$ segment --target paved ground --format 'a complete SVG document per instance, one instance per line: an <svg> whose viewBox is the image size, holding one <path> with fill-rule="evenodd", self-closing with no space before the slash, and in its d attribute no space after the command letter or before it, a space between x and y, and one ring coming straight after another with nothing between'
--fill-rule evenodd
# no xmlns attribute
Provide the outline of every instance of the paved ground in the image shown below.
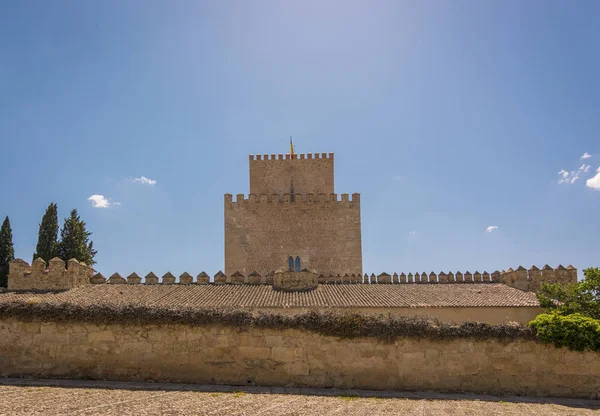
<svg viewBox="0 0 600 416"><path fill-rule="evenodd" d="M222 386L199 386L195 385L41 380L0 379L0 415L113 415L117 416L142 415L329 415L444 415L600 415L600 400L552 399L456 394L376 392L321 389L245 388Z"/></svg>

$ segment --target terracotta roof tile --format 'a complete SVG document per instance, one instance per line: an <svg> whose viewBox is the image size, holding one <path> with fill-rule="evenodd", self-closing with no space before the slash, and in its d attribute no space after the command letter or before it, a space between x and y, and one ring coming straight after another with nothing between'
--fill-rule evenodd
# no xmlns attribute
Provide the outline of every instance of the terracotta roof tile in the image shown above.
<svg viewBox="0 0 600 416"><path fill-rule="evenodd" d="M164 307L180 306L195 307L214 307L218 308L233 307L258 308L318 307L345 308L409 308L440 307L539 307L535 293L522 291L502 284L475 284L404 284L378 285L322 284L315 291L303 292L284 292L273 290L271 286L265 285L111 285L104 284L77 288L65 292L40 294L16 292L0 292L0 303L15 300L26 300L34 297L47 302L85 304L131 304Z"/></svg>

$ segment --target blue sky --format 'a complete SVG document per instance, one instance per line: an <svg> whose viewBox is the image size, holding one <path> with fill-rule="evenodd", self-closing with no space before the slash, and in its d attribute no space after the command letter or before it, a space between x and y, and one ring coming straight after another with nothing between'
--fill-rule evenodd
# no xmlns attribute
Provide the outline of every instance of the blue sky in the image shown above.
<svg viewBox="0 0 600 416"><path fill-rule="evenodd" d="M361 192L364 272L490 271L520 266L571 264L580 269L600 265L600 189L600 121L599 1L301 1L90 1L52 1L4 1L0 6L0 176L1 180L0 215L10 215L16 254L30 262L42 213L51 201L58 203L61 222L74 207L86 222L98 252L96 269L105 274L207 272L212 275L223 268L223 193L248 193L248 153L286 153L290 134L294 136L297 152L335 152L337 193Z"/></svg>

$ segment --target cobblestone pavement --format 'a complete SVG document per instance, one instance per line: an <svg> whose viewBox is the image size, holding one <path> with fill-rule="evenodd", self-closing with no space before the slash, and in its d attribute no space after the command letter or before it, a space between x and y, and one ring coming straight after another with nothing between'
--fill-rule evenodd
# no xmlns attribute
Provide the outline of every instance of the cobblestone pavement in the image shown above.
<svg viewBox="0 0 600 416"><path fill-rule="evenodd" d="M600 415L600 400L511 397L467 394L446 394L427 392L384 392L349 390L277 388L140 383L80 381L70 380L44 380L0 379L0 415L113 415L117 416L138 415L320 415L476 415Z"/></svg>

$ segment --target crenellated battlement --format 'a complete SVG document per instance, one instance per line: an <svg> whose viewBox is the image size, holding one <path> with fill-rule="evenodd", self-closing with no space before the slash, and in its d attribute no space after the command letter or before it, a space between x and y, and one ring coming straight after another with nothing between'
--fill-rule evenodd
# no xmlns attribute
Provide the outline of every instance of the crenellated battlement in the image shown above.
<svg viewBox="0 0 600 416"><path fill-rule="evenodd" d="M178 278L169 271L160 278L151 271L143 279L135 272L123 277L118 273L114 273L107 279L101 273L93 274L95 269L74 259L69 260L67 264L59 258L52 259L47 263L39 257L30 265L22 259L16 259L9 263L8 290L65 290L91 284L142 284L150 285L189 284L228 284L273 285L275 275L281 281L281 271L269 273L263 276L256 272L251 272L246 276L238 271L228 276L221 271L217 273L212 281L207 273L202 272L195 277L185 271ZM500 283L525 291L536 292L540 287L542 282L568 284L577 283L577 269L570 265L566 267L560 265L555 268L546 265L541 269L533 265L529 270L521 266L516 269L481 273L477 271L428 273L424 272L406 273L354 274L341 276L325 275L313 272L319 284L457 284L482 283ZM289 276L291 272L286 272L285 276Z"/></svg>
<svg viewBox="0 0 600 416"><path fill-rule="evenodd" d="M289 153L285 154L249 154L249 161L262 161L285 160L302 160L325 159L334 159L334 153L330 152L325 153L309 153L293 154L293 155Z"/></svg>
<svg viewBox="0 0 600 416"><path fill-rule="evenodd" d="M334 153L328 153L282 154L265 154L249 155L249 164L250 194L276 194L294 193L298 194L321 193L329 194L334 192Z"/></svg>
<svg viewBox="0 0 600 416"><path fill-rule="evenodd" d="M533 265L529 270L521 266L514 270L511 268L506 271L502 271L499 277L499 281L515 288L526 291L538 291L542 283L555 283L568 284L577 283L577 269L570 265L566 268L560 264L556 269L546 265L541 269Z"/></svg>
<svg viewBox="0 0 600 416"><path fill-rule="evenodd" d="M515 270L487 272L440 272L393 273L367 274L361 275L355 274L340 276L326 276L310 270L304 270L297 275L304 273L313 276L320 284L388 284L392 285L405 284L477 284L488 283L505 284L520 290L533 292L538 290L542 282L568 284L577 282L577 269L572 266L566 268L561 265L554 269L547 265L541 270L534 266L528 270L520 266ZM211 282L208 274L202 272L195 277L186 272L182 273L178 279L170 272L165 273L160 281L156 275L151 272L147 274L143 282L139 274L133 273L124 278L116 272L107 279L100 272L89 280L94 284L144 284L151 285L160 284L164 285L175 284L238 284L287 286L283 279L291 279L295 276L293 271L274 271L264 276L254 272L250 273L246 276L238 271L228 276L220 270ZM292 286L301 286L294 281Z"/></svg>
<svg viewBox="0 0 600 416"><path fill-rule="evenodd" d="M254 194L236 194L234 202L232 194L225 194L224 197L225 204L230 204L234 206L240 206L245 204L266 203L331 203L348 204L349 206L360 205L360 193L346 194L339 195L335 193L329 194L287 194L262 194L258 195Z"/></svg>
<svg viewBox="0 0 600 416"><path fill-rule="evenodd" d="M91 284L91 279L95 270L86 264L73 259L69 260L66 265L62 259L58 258L51 259L47 264L41 257L33 261L31 266L22 259L16 259L10 262L9 266L8 287L9 290L66 290L77 287Z"/></svg>

